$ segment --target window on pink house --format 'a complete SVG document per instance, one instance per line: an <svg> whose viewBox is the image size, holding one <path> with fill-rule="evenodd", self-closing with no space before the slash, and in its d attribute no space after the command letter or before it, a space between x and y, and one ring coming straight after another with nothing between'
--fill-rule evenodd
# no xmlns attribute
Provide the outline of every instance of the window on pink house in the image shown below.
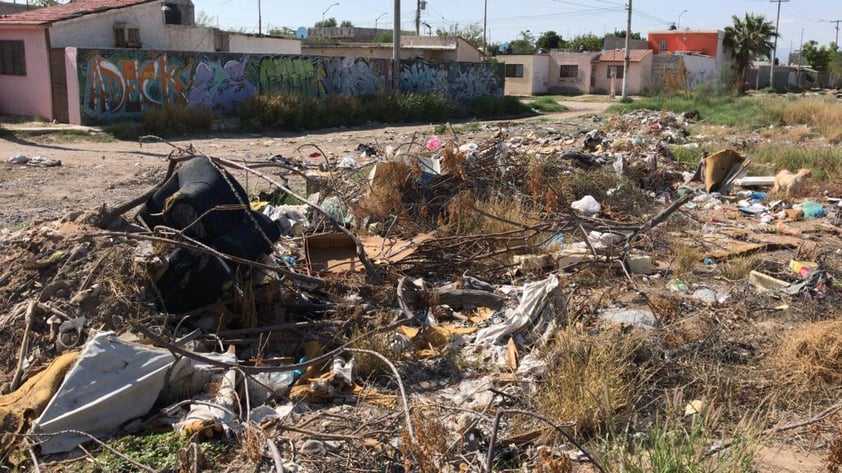
<svg viewBox="0 0 842 473"><path fill-rule="evenodd" d="M9 75L26 75L25 52L24 41L20 40L0 40L0 74Z"/></svg>

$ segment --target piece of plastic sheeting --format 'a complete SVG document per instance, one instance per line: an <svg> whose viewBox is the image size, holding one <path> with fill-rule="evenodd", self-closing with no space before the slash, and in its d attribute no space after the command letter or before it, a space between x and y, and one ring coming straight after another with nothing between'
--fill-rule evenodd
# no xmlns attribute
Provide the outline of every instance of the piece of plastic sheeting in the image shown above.
<svg viewBox="0 0 842 473"><path fill-rule="evenodd" d="M99 436L112 433L127 421L147 414L157 399L166 381L168 371L175 358L167 351L122 341L112 332L102 332L93 336L87 343L56 394L49 403L40 417L34 422L32 432L36 434L51 434L67 430L76 430ZM89 439L85 436L69 433L63 433L58 435L35 435L39 441L42 455L69 451Z"/></svg>
<svg viewBox="0 0 842 473"><path fill-rule="evenodd" d="M565 306L563 295L559 286L559 278L555 275L551 275L544 280L528 283L524 286L523 295L517 308L510 312L509 317L501 324L488 327L479 331L476 338L477 342L492 341L496 343L502 342L506 336L519 331L531 322L539 331L541 340L546 339L549 333L555 329L559 312L564 312Z"/></svg>

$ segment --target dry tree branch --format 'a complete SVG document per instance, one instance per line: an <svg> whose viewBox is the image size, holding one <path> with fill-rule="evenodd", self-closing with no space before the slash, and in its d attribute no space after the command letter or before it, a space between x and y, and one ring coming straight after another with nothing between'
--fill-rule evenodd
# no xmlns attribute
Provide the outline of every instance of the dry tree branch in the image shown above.
<svg viewBox="0 0 842 473"><path fill-rule="evenodd" d="M829 407L813 417L809 419L763 430L761 434L767 436L817 423L834 414L842 409L842 401ZM705 452L704 457L708 457L709 456L731 447L735 442L735 440L730 440L728 441L716 446Z"/></svg>
<svg viewBox="0 0 842 473"><path fill-rule="evenodd" d="M321 279L297 273L278 267L272 266L258 262L245 259L223 253L208 247L203 247L180 241L142 233L136 233L109 231L104 231L97 233L88 234L84 237L121 237L129 239L147 240L150 241L170 244L198 252L209 254L231 262L278 273L306 283L315 285L319 287L324 286L325 282Z"/></svg>
<svg viewBox="0 0 842 473"><path fill-rule="evenodd" d="M16 368L8 391L13 392L20 386L23 370L24 359L25 359L34 317L35 303L34 301L30 300L27 305L25 317L25 325L23 337L21 343Z"/></svg>
<svg viewBox="0 0 842 473"><path fill-rule="evenodd" d="M496 439L500 421L503 416L507 414L519 414L533 417L547 424L562 435L584 454L601 473L605 473L605 468L592 457L590 453L575 440L571 435L566 432L558 425L548 418L539 414L525 410L513 409L503 409L497 411L491 433L486 461L486 472L491 473L493 470L493 457Z"/></svg>
<svg viewBox="0 0 842 473"><path fill-rule="evenodd" d="M215 160L228 167L232 167L255 175L282 190L291 196L303 202L309 207L317 211L328 220L340 231L350 238L355 244L357 251L357 255L360 261L366 269L366 273L371 282L375 284L383 283L383 279L379 272L370 261L366 255L364 247L362 243L343 223L339 222L319 205L310 202L284 185L256 170L227 159L219 158L212 158Z"/></svg>
<svg viewBox="0 0 842 473"><path fill-rule="evenodd" d="M368 354L376 357L388 365L394 374L399 388L404 409L406 426L411 439L415 445L419 445L412 422L411 415L405 390L401 376L395 365L383 355L377 352L372 350L352 348L345 348L344 351L362 353Z"/></svg>

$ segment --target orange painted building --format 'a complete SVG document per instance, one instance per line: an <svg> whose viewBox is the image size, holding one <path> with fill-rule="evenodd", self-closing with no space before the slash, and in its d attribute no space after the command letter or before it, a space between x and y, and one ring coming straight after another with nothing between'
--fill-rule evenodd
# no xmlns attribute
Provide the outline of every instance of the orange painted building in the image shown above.
<svg viewBox="0 0 842 473"><path fill-rule="evenodd" d="M648 38L649 44L654 54L670 54L674 53L695 54L710 56L719 59L723 56L723 47L722 42L724 38L724 31L685 31L673 30L671 31L664 31L648 32Z"/></svg>

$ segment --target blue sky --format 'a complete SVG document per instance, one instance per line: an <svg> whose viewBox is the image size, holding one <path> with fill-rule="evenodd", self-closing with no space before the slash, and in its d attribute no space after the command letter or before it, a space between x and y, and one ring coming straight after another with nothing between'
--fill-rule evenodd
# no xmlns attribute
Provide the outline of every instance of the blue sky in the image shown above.
<svg viewBox="0 0 842 473"><path fill-rule="evenodd" d="M591 32L598 35L625 28L624 0L488 0L487 29L490 42L504 42L516 38L522 30L530 30L534 35L553 29L565 39L579 34ZM313 0L303 1L287 0L193 0L197 13L205 12L222 27L257 32L258 20L258 1L261 7L264 31L269 27L284 26L296 29L301 26L311 26L321 19L325 9L327 18L334 17L339 21L348 20L359 27L374 27L377 17L377 27L391 29L393 0ZM642 32L667 29L668 25L679 20L682 29L721 29L731 23L731 16L753 11L775 21L777 3L769 0L633 0L634 17L631 31ZM780 34L778 56L785 59L788 52L799 48L802 31L805 42L812 39L824 45L835 39L835 24L827 20L842 19L842 0L790 0L781 4ZM483 0L426 0L427 8L422 13L422 21L431 25L433 31L455 24L483 23ZM401 0L401 27L406 30L413 30L416 0Z"/></svg>

